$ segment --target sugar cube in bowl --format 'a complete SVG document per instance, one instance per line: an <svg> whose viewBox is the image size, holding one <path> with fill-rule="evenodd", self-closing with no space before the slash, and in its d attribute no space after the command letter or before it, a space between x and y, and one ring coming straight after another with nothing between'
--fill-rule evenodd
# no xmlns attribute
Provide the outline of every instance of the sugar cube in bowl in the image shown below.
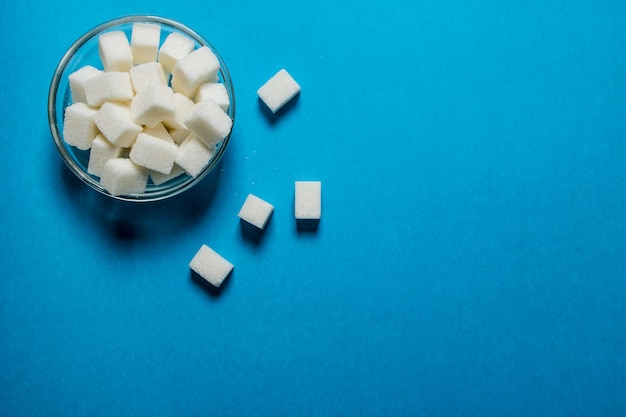
<svg viewBox="0 0 626 417"><path fill-rule="evenodd" d="M233 86L226 64L215 48L199 34L179 22L156 16L132 15L108 21L90 30L75 41L62 58L53 76L48 96L48 115L52 136L62 158L71 171L94 190L116 199L140 202L157 201L177 195L195 185L218 165L229 143L235 118L235 98ZM195 160L191 172L176 163L173 153L187 136L194 136L198 145L206 147L203 160ZM167 149L167 161L159 161L159 153L146 157L130 158L133 146L140 135L152 137L156 149ZM216 106L200 105L205 99L198 91L206 91L205 84L218 84L227 94L227 101ZM223 111L223 115L200 117L204 124L200 128L186 126L186 113L193 113L195 121L204 108ZM124 176L115 170L117 165L137 172L132 186L121 186L110 179ZM96 138L98 149L104 147L111 152L94 152L91 171L89 167L92 151L91 145ZM107 164L103 158L129 159L126 163ZM214 122L218 136L202 137L211 127ZM92 170L95 165L105 168L106 182L95 174L105 175L98 170ZM158 139L169 142L159 147ZM131 156L142 155L138 148Z"/></svg>

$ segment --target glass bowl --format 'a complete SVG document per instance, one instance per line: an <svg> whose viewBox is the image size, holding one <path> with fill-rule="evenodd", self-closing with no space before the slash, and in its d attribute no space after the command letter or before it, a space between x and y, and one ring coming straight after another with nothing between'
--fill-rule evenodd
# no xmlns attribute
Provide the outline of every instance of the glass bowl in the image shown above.
<svg viewBox="0 0 626 417"><path fill-rule="evenodd" d="M228 93L230 104L227 113L234 123L235 117L235 97L232 81L225 63L215 48L199 34L182 24L162 17L142 15L132 15L105 22L90 30L73 43L61 59L54 73L50 87L48 101L48 115L51 132L57 148L64 162L74 174L93 189L103 194L119 200L142 202L158 201L177 195L197 184L217 166L227 148L232 132L217 144L214 154L206 167L194 178L185 173L162 184L156 185L149 179L145 192L140 194L112 195L101 186L99 178L88 173L89 151L84 151L69 145L63 139L64 111L72 102L68 76L85 65L91 65L102 70L102 65L98 51L98 37L103 33L115 30L123 31L130 41L132 26L136 22L155 23L161 25L161 45L170 33L177 32L187 36L195 42L195 48L206 46L211 49L219 61L220 67L218 74L219 82L223 83Z"/></svg>

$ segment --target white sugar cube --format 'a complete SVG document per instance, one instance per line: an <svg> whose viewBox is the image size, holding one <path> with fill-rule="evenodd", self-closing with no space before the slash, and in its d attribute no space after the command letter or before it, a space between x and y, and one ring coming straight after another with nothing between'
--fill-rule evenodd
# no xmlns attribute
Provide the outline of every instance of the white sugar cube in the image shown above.
<svg viewBox="0 0 626 417"><path fill-rule="evenodd" d="M259 229L264 229L264 228L274 210L274 206L252 194L249 194L238 214L239 218Z"/></svg>
<svg viewBox="0 0 626 417"><path fill-rule="evenodd" d="M225 112L229 110L228 109L230 104L229 96L225 86L221 83L209 82L211 83L205 83L200 86L196 95L195 102L201 102L210 99L220 106Z"/></svg>
<svg viewBox="0 0 626 417"><path fill-rule="evenodd" d="M259 97L274 114L300 92L301 88L298 84L285 69L282 69L268 80L262 87L258 89L257 93Z"/></svg>
<svg viewBox="0 0 626 417"><path fill-rule="evenodd" d="M173 139L166 128L160 123L152 127L144 126L143 133L159 138L171 143L175 143Z"/></svg>
<svg viewBox="0 0 626 417"><path fill-rule="evenodd" d="M142 131L142 127L134 122L131 117L129 106L120 103L106 102L101 107L95 116L95 124L103 135L112 143L121 147L130 147L134 142L138 134Z"/></svg>
<svg viewBox="0 0 626 417"><path fill-rule="evenodd" d="M148 171L144 168L137 165L127 158L114 158L108 160L103 167L100 182L103 188L113 195L123 195L144 193L146 189L148 176Z"/></svg>
<svg viewBox="0 0 626 417"><path fill-rule="evenodd" d="M220 64L214 53L206 46L202 46L180 59L173 68L171 84L174 91L179 92L190 98L194 97L199 86L204 83L214 80L216 75L220 68Z"/></svg>
<svg viewBox="0 0 626 417"><path fill-rule="evenodd" d="M133 64L133 58L130 45L125 33L121 31L110 31L99 36L98 41L98 49L99 55L104 67L104 71L118 71L122 72L129 71Z"/></svg>
<svg viewBox="0 0 626 417"><path fill-rule="evenodd" d="M169 128L174 129L187 129L184 123L191 109L194 105L194 102L186 96L180 93L174 93L175 110L173 116L165 119L163 123Z"/></svg>
<svg viewBox="0 0 626 417"><path fill-rule="evenodd" d="M191 38L176 32L174 32L167 36L167 37L159 50L158 57L158 61L162 64L165 71L171 73L176 63L184 57L194 50L195 44Z"/></svg>
<svg viewBox="0 0 626 417"><path fill-rule="evenodd" d="M234 265L206 245L202 245L189 264L190 269L197 274L208 283L217 288L221 285L234 268Z"/></svg>
<svg viewBox="0 0 626 417"><path fill-rule="evenodd" d="M185 124L189 130L197 135L200 140L208 147L213 147L230 133L232 126L232 120L216 103L211 100L207 100L196 104L189 112Z"/></svg>
<svg viewBox="0 0 626 417"><path fill-rule="evenodd" d="M132 28L130 45L134 64L141 64L152 61L156 61L160 42L160 33L161 29L160 25L151 23L142 23L138 22L133 24Z"/></svg>
<svg viewBox="0 0 626 417"><path fill-rule="evenodd" d="M188 137L179 147L175 163L183 168L187 174L193 177L197 177L208 164L215 152L215 148L207 148L202 141L198 139L196 135L192 133Z"/></svg>
<svg viewBox="0 0 626 417"><path fill-rule="evenodd" d="M137 124L141 124L149 126L154 126L166 119L173 117L175 110L174 94L171 88L166 85L158 83L154 83L140 90L132 99L130 106L131 115L133 119Z"/></svg>
<svg viewBox="0 0 626 417"><path fill-rule="evenodd" d="M72 100L74 103L81 102L87 103L85 89L85 85L88 79L92 78L104 72L90 65L86 65L69 75L68 79L70 87Z"/></svg>
<svg viewBox="0 0 626 417"><path fill-rule="evenodd" d="M90 148L94 139L98 134L98 129L95 123L95 118L98 110L93 108L82 102L78 102L68 106L65 110L63 132L65 142L70 145L82 150L86 150Z"/></svg>
<svg viewBox="0 0 626 417"><path fill-rule="evenodd" d="M321 217L321 181L295 181L295 218L301 220L319 220Z"/></svg>
<svg viewBox="0 0 626 417"><path fill-rule="evenodd" d="M167 80L161 63L155 62L147 62L142 64L136 65L130 70L130 76L132 85L135 92L137 92L149 85L154 83L167 84Z"/></svg>
<svg viewBox="0 0 626 417"><path fill-rule="evenodd" d="M165 174L155 171L149 171L149 175L155 185L160 185L166 182L179 176L185 172L179 165L174 164L169 174Z"/></svg>
<svg viewBox="0 0 626 417"><path fill-rule="evenodd" d="M123 148L114 145L107 140L103 135L99 134L93 141L89 157L88 168L88 173L100 177L102 174L102 170L105 164L109 159L118 158L121 156Z"/></svg>
<svg viewBox="0 0 626 417"><path fill-rule="evenodd" d="M95 107L101 106L105 101L114 101L124 102L133 99L133 90L129 73L127 72L104 72L85 81L85 90L86 100L89 105Z"/></svg>
<svg viewBox="0 0 626 417"><path fill-rule="evenodd" d="M169 128L168 132L175 143L179 145L183 143L185 139L189 136L191 132L189 130L185 129L173 129Z"/></svg>
<svg viewBox="0 0 626 417"><path fill-rule="evenodd" d="M165 174L170 174L178 153L178 147L173 143L145 133L139 133L131 149L129 156L132 161L139 165L149 169L155 171Z"/></svg>

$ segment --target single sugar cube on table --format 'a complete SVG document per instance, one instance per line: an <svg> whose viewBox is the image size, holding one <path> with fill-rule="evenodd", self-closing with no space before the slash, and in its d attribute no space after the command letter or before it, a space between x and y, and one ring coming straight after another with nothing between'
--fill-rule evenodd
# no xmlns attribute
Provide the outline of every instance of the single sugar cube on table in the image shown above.
<svg viewBox="0 0 626 417"><path fill-rule="evenodd" d="M274 207L269 203L252 194L249 194L246 199L237 216L242 220L254 226L259 229L264 229L267 222L274 211Z"/></svg>
<svg viewBox="0 0 626 417"><path fill-rule="evenodd" d="M230 104L229 97L226 87L221 83L217 83L211 82L209 83L205 83L200 86L196 95L195 102L201 102L210 99L220 106L224 112L227 112Z"/></svg>
<svg viewBox="0 0 626 417"><path fill-rule="evenodd" d="M129 72L104 72L85 81L85 94L87 103L91 106L98 107L104 103L110 101L125 102L133 99L133 90Z"/></svg>
<svg viewBox="0 0 626 417"><path fill-rule="evenodd" d="M79 102L71 105L65 109L63 135L65 142L70 145L82 150L86 150L90 148L94 139L98 134L98 129L95 120L98 110L87 105L86 103Z"/></svg>
<svg viewBox="0 0 626 417"><path fill-rule="evenodd" d="M219 61L213 52L206 46L202 46L187 55L178 61L173 68L171 84L174 91L179 92L190 98L194 97L200 85L207 82L213 81L220 68Z"/></svg>
<svg viewBox="0 0 626 417"><path fill-rule="evenodd" d="M155 171L165 174L170 174L178 153L178 148L172 141L168 141L142 132L138 134L137 138L130 151L129 158L138 165L149 169Z"/></svg>
<svg viewBox="0 0 626 417"><path fill-rule="evenodd" d="M191 38L176 32L174 32L167 36L167 37L160 48L158 54L158 61L162 64L165 71L171 73L176 63L194 50L195 44Z"/></svg>
<svg viewBox="0 0 626 417"><path fill-rule="evenodd" d="M167 81L163 67L160 62L147 62L142 64L136 65L130 70L130 75L132 86L135 92L139 91L151 84L156 83L167 85Z"/></svg>
<svg viewBox="0 0 626 417"><path fill-rule="evenodd" d="M184 169L184 171L192 177L197 177L208 164L215 153L215 148L207 148L204 144L195 134L191 133L179 147L175 163Z"/></svg>
<svg viewBox="0 0 626 417"><path fill-rule="evenodd" d="M130 45L134 64L141 64L152 61L156 61L159 49L161 28L159 24L138 22L133 24L132 28Z"/></svg>
<svg viewBox="0 0 626 417"><path fill-rule="evenodd" d="M130 105L131 117L138 124L145 125L152 127L166 119L173 117L175 112L175 104L174 93L170 87L166 85L158 83L154 83L142 89L133 97Z"/></svg>
<svg viewBox="0 0 626 417"><path fill-rule="evenodd" d="M232 124L232 120L212 99L195 104L189 112L185 124L189 130L197 135L200 140L208 147L212 147L227 136L231 132Z"/></svg>
<svg viewBox="0 0 626 417"><path fill-rule="evenodd" d="M100 133L93 141L89 157L88 168L88 173L100 177L102 174L102 170L105 164L109 159L118 158L122 155L122 148L111 143L102 135Z"/></svg>
<svg viewBox="0 0 626 417"><path fill-rule="evenodd" d="M125 148L132 146L137 136L142 130L142 126L135 123L131 118L129 106L121 103L106 102L100 108L95 116L95 124L103 135L112 143L118 146Z"/></svg>
<svg viewBox="0 0 626 417"><path fill-rule="evenodd" d="M144 168L137 165L128 158L114 158L107 161L103 167L100 182L103 188L113 195L123 195L144 193L146 189L148 176L148 171Z"/></svg>
<svg viewBox="0 0 626 417"><path fill-rule="evenodd" d="M69 75L68 79L70 87L72 100L73 103L82 102L86 103L87 102L86 98L85 87L87 80L96 76L104 72L90 65L86 65Z"/></svg>
<svg viewBox="0 0 626 417"><path fill-rule="evenodd" d="M202 245L189 264L190 269L215 288L221 287L220 286L234 268L234 265L206 245Z"/></svg>
<svg viewBox="0 0 626 417"><path fill-rule="evenodd" d="M299 220L319 220L321 217L321 181L295 181L295 218Z"/></svg>
<svg viewBox="0 0 626 417"><path fill-rule="evenodd" d="M273 113L275 113L300 92L301 88L298 84L285 69L282 69L268 80L262 87L258 89L257 93L259 97Z"/></svg>
<svg viewBox="0 0 626 417"><path fill-rule="evenodd" d="M98 52L105 71L114 71L127 72L132 68L133 62L133 57L130 45L125 33L121 31L110 31L99 36L98 41Z"/></svg>

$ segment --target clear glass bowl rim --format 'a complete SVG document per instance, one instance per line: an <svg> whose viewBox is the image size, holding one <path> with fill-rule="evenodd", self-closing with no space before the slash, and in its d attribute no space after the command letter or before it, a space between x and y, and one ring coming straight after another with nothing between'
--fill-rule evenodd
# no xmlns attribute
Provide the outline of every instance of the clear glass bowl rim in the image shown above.
<svg viewBox="0 0 626 417"><path fill-rule="evenodd" d="M80 37L70 46L61 59L53 75L48 96L48 115L51 132L57 149L65 163L78 178L95 190L109 197L119 200L137 202L149 202L163 200L177 195L191 188L203 179L218 165L226 150L234 127L236 106L234 90L230 74L224 61L213 45L192 29L176 21L158 16L150 15L128 15L104 22L88 31ZM57 94L65 69L75 55L83 45L96 36L103 32L116 27L137 22L144 23L156 23L168 26L189 36L202 45L208 46L218 58L223 82L229 94L230 104L228 113L233 122L230 134L222 140L210 162L196 178L189 177L184 181L173 185L168 188L161 188L155 191L139 194L132 194L115 196L109 193L89 174L74 159L62 137L57 120Z"/></svg>

